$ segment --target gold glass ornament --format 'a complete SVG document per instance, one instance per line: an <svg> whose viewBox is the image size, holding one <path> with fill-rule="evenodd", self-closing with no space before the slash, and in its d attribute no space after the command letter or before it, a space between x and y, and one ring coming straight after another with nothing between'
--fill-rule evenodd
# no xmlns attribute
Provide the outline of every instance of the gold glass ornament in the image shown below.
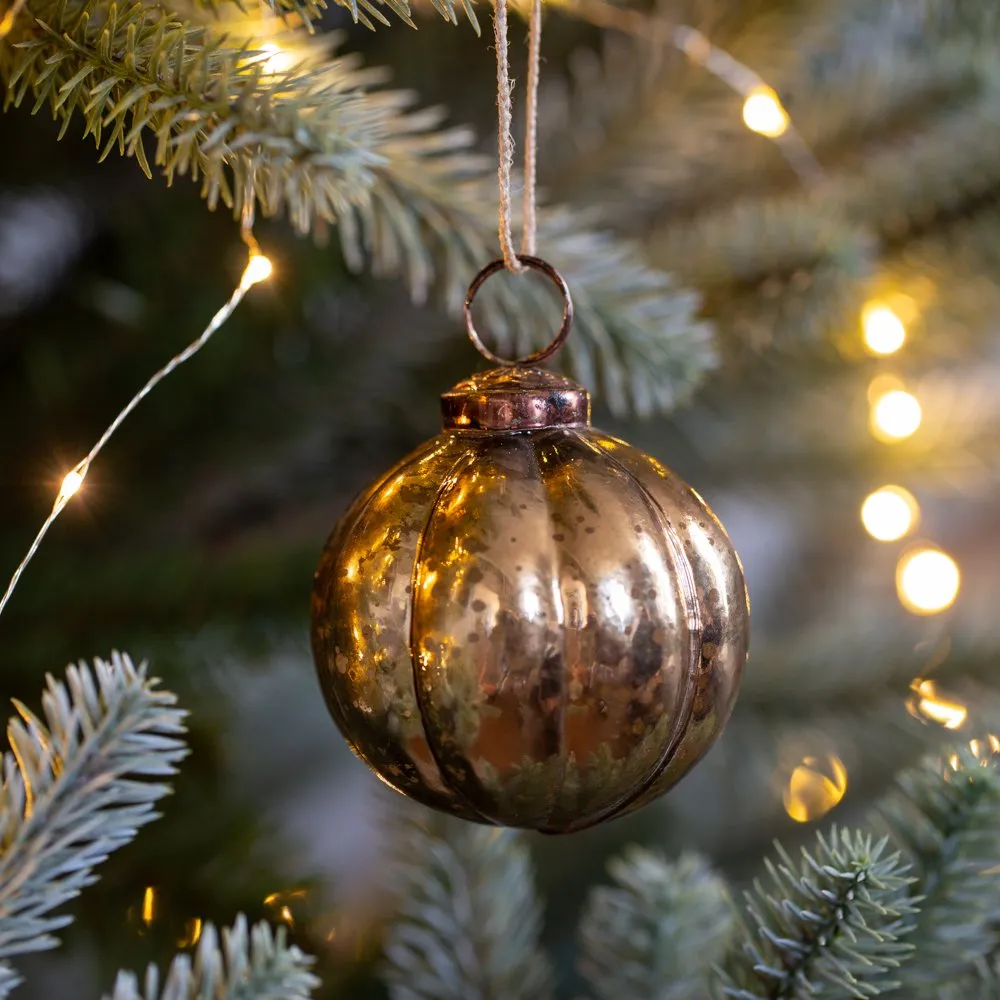
<svg viewBox="0 0 1000 1000"><path fill-rule="evenodd" d="M709 749L730 715L747 651L749 611L741 564L721 524L695 492L655 459L590 426L589 394L567 378L519 363L493 369L462 382L442 397L444 429L365 491L335 526L317 569L312 607L312 643L328 709L354 751L390 786L431 807L472 820L557 833L575 831L633 810L666 791ZM557 281L567 301L563 327L554 345L524 361L537 362L557 347L568 331L573 311L563 280L540 260L523 258ZM495 262L474 281L466 305L467 325L479 347L469 312L478 285L499 268Z"/></svg>

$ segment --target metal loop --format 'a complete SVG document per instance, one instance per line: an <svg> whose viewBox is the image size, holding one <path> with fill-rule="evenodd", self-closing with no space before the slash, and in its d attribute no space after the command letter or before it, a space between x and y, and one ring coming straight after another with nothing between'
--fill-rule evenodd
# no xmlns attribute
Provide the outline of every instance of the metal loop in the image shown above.
<svg viewBox="0 0 1000 1000"><path fill-rule="evenodd" d="M565 341L572 327L574 313L571 295L566 281L556 269L543 259L528 255L517 255L518 261L527 267L541 272L553 282L562 294L564 303L562 324L554 339L545 347L526 356L514 359L505 359L496 355L485 346L475 328L471 311L475 297L482 286L490 277L505 268L504 260L499 258L486 265L475 277L469 287L463 307L463 313L468 336L478 351L492 363L502 366L531 365L542 361L552 355Z"/></svg>

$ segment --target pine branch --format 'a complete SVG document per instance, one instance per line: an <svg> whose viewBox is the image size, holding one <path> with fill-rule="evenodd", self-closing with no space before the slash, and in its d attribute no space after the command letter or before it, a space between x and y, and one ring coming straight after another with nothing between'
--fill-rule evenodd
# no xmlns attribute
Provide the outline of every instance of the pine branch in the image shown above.
<svg viewBox="0 0 1000 1000"><path fill-rule="evenodd" d="M110 1000L199 1000L210 997L214 1000L307 1000L321 983L310 970L314 960L295 947L286 945L285 927L273 931L264 921L255 925L249 935L246 919L241 914L231 928L223 928L221 946L214 926L208 923L203 928L193 964L188 954L179 954L173 960L161 988L158 967L149 965L141 987L134 973L119 972Z"/></svg>
<svg viewBox="0 0 1000 1000"><path fill-rule="evenodd" d="M265 215L286 212L301 233L338 223L346 258L356 268L369 261L377 274L404 274L413 297L421 302L434 286L454 312L460 307L469 279L495 252L495 177L491 165L468 151L473 139L467 129L442 129L439 110L407 111L410 95L373 89L379 72L359 68L352 55L333 56L321 67L307 51L301 64L280 75L266 75L256 49L232 46L205 26L188 26L161 8L138 4L122 9L106 0L40 0L31 7L36 20L20 31L16 46L0 49L0 75L6 83L8 106L33 97L35 111L47 104L66 130L78 111L105 157L114 149L131 156L151 175L142 137L155 138L154 162L169 180L187 174L202 178L202 193L212 208L220 202L237 207L257 199ZM573 213L549 213L542 219L541 242L547 256L563 270L577 298L577 325L569 356L574 370L592 386L599 371L612 409L647 413L675 405L716 362L709 328L696 319L697 297L675 285L669 276L648 266L636 246L583 226ZM551 292L525 281L482 296L489 309L484 326L498 335L502 349L514 342L523 350L547 342L553 329Z"/></svg>
<svg viewBox="0 0 1000 1000"><path fill-rule="evenodd" d="M779 845L776 861L766 861L769 886L756 881L754 891L746 894L746 922L730 946L722 971L719 995L740 1000L805 1000L809 998L861 998L877 996L896 985L886 977L912 950L902 939L912 931L914 907L905 890L911 881L898 854L886 854L886 841L874 842L869 834L834 829L828 837L818 834L813 854L804 849L798 866Z"/></svg>
<svg viewBox="0 0 1000 1000"><path fill-rule="evenodd" d="M328 8L327 0L262 0L263 6L286 24L301 23L309 27L321 17ZM172 0L171 7L181 13L184 2L189 2L193 8L216 20L227 19L235 9L240 12L247 13L250 6L246 0ZM356 4L348 0L333 0L339 5L351 11L356 23L363 17ZM390 7L404 0L389 0ZM362 1L362 7L367 10L367 5ZM376 3L382 3L386 0L375 0ZM379 17L385 24L384 17Z"/></svg>
<svg viewBox="0 0 1000 1000"><path fill-rule="evenodd" d="M9 964L4 962L0 964L0 1000L5 997L18 985L21 980L18 975Z"/></svg>
<svg viewBox="0 0 1000 1000"><path fill-rule="evenodd" d="M934 1000L995 1000L1000 994L1000 959L996 959L991 962L981 961L977 962L972 970L954 981L946 984L934 995Z"/></svg>
<svg viewBox="0 0 1000 1000"><path fill-rule="evenodd" d="M399 861L400 908L386 938L385 953L387 961L383 974L393 1000L513 1000L524 997L543 999L551 994L551 970L537 943L541 927L541 906L536 896L529 852L521 839L512 831L464 825L446 839L415 828Z"/></svg>
<svg viewBox="0 0 1000 1000"><path fill-rule="evenodd" d="M680 225L651 237L651 257L705 294L705 313L715 319L730 348L759 351L776 348L801 351L803 345L826 344L856 320L877 264L878 241L864 225L850 222L833 199L820 206L810 205L806 195L777 199L748 199L705 214L688 226Z"/></svg>
<svg viewBox="0 0 1000 1000"><path fill-rule="evenodd" d="M411 28L417 27L412 17L412 9L408 0L333 0L336 4L348 10L355 23L360 23L371 30L375 30L375 22L388 27L391 23L383 11L387 9ZM309 27L322 16L327 7L327 0L263 0L267 7L275 14L294 24L294 18ZM223 16L235 6L242 11L251 6L244 0L191 0L197 7L214 17ZM443 19L458 25L456 0L430 0L431 4ZM472 0L461 0L462 10L478 36L482 33Z"/></svg>
<svg viewBox="0 0 1000 1000"><path fill-rule="evenodd" d="M912 942L916 950L904 970L902 994L909 997L918 992L929 997L965 976L975 963L986 961L1000 950L1000 871L996 865L1000 856L1000 770L992 756L981 761L965 746L944 757L933 756L899 777L897 789L880 811L894 842L911 862L916 879L911 892L923 898ZM990 744L983 740L979 749L991 754Z"/></svg>
<svg viewBox="0 0 1000 1000"><path fill-rule="evenodd" d="M368 99L359 87L369 79L349 57L333 57L323 69L301 69L270 75L260 61L266 54L249 44L233 47L205 26L186 24L164 8L134 4L43 1L32 9L36 19L0 57L0 70L7 88L6 106L21 104L31 94L35 112L47 104L65 132L78 112L83 117L84 135L93 137L104 159L113 149L136 158L147 176L152 176L142 139L148 133L156 140L155 160L169 182L186 174L202 179L202 194L213 208L219 201L240 205L258 198L265 213L286 212L303 233L317 222L330 221L372 184L372 168L380 159L374 147L384 119L399 107L399 94Z"/></svg>
<svg viewBox="0 0 1000 1000"><path fill-rule="evenodd" d="M823 343L842 335L869 293L884 245L902 246L955 214L968 212L1000 188L994 137L998 95L993 67L1000 23L994 4L979 0L957 4L933 0L926 3L840 4L820 17L809 4L724 18L712 40L735 46L734 52L791 100L795 120L828 170L828 180L817 190L804 191L766 142L748 132L739 120L739 97L720 87L702 68L647 43L673 26L669 18L653 17L627 57L618 43L603 55L576 60L575 91L563 102L561 146L567 151L546 182L569 198L601 202L604 219L617 230L640 229L651 236L651 260L705 294L704 315L715 323L729 351ZM569 6L583 17L602 6L588 1ZM777 27L782 43L766 48Z"/></svg>
<svg viewBox="0 0 1000 1000"><path fill-rule="evenodd" d="M634 846L608 866L617 886L596 888L591 892L580 926L583 955L579 968L598 1000L701 1000L709 969L721 953L731 929L732 911L726 884L701 858L685 854L676 863Z"/></svg>
<svg viewBox="0 0 1000 1000"><path fill-rule="evenodd" d="M136 781L135 777L161 777L172 774L185 751L181 739L183 712L175 707L174 695L157 690L142 666L135 668L128 656L114 653L110 662L95 660L93 671L84 664L68 667L66 685L50 676L43 697L44 723L19 702L15 704L22 718L9 721L8 737L12 753L2 755L3 785L0 791L0 959L57 945L53 932L69 924L71 917L48 915L95 881L94 867L133 838L138 828L157 817L153 804L169 792L162 782Z"/></svg>
<svg viewBox="0 0 1000 1000"><path fill-rule="evenodd" d="M857 144L936 127L939 108L965 100L992 80L1000 20L990 0L908 2L891 0L875 5L849 0L832 6L787 5L782 9L745 5L713 12L718 25L709 31L710 40L730 52L790 100L795 122L826 167L857 157ZM552 118L564 153L547 179L574 200L591 201L597 195L617 227L625 219L644 228L653 212L662 212L665 224L775 184L796 189L799 185L770 144L747 131L739 118L740 95L717 81L699 62L663 49L677 25L673 6L644 20L633 14L628 28L636 33L625 56L619 43L608 45L602 55L578 58L573 86ZM568 11L604 24L607 5L596 0L569 0Z"/></svg>

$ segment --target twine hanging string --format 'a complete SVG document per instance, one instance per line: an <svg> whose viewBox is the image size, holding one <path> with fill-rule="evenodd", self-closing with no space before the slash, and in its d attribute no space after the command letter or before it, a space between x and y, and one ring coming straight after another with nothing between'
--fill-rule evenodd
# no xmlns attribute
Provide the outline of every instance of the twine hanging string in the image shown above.
<svg viewBox="0 0 1000 1000"><path fill-rule="evenodd" d="M514 155L514 141L512 135L512 83L509 70L507 12L506 0L497 0L494 22L497 60L498 147L499 157L498 177L499 185L499 240L506 268L516 274L526 269L518 259L512 235L512 212L511 179ZM538 90L540 69L541 17L541 0L531 0L525 137L522 255L534 255L536 247L537 202L536 197Z"/></svg>
<svg viewBox="0 0 1000 1000"><path fill-rule="evenodd" d="M541 0L530 0L529 47L525 139L522 243L520 253L515 252L512 233L511 177L513 168L514 144L511 132L512 110L512 84L509 73L506 0L497 0L494 23L497 66L499 221L499 240L503 257L488 263L475 277L470 285L463 307L466 330L476 349L493 364L501 366L534 365L548 358L564 343L572 327L574 312L572 298L566 281L552 265L536 256L537 198L536 191L538 92L540 70ZM502 358L485 346L476 329L472 314L473 302L480 288L493 275L504 269L518 274L530 268L546 276L557 288L563 299L562 323L551 342L541 349L514 359Z"/></svg>

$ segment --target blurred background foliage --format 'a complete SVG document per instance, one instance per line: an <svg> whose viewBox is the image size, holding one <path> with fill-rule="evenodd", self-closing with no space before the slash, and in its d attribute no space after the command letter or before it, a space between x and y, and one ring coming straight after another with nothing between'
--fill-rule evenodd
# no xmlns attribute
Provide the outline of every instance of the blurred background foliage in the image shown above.
<svg viewBox="0 0 1000 1000"><path fill-rule="evenodd" d="M674 854L694 846L740 883L776 836L793 844L821 820L859 818L896 772L929 747L995 717L1000 545L996 322L1000 289L1000 12L992 0L674 0L638 13L656 27L641 38L599 27L622 12L588 0L569 0L550 9L546 25L540 177L547 200L570 208L549 220L554 262L578 225L613 233L675 279L670 326L634 332L633 351L575 355L574 367L595 389L595 422L653 453L698 488L725 522L746 566L755 621L743 693L725 737L683 786L643 812L567 840L530 839L545 907L544 933L570 996L576 920L607 859L632 842ZM192 749L163 818L104 868L61 952L26 965L25 998L100 992L116 967L163 959L194 936L200 920L228 921L237 910L289 924L293 938L319 957L325 997L383 997L374 975L392 886L386 863L407 811L354 760L327 717L309 662L306 615L314 563L331 525L358 489L438 428L437 395L479 365L440 295L414 305L404 282L349 268L337 238L303 239L281 218L259 222L255 233L276 267L208 348L146 401L98 462L34 562L0 623L0 694L35 704L44 672L118 646L147 659L192 712ZM1 564L14 569L63 476L147 376L196 335L227 294L245 259L236 224L225 211L209 212L189 179L148 181L132 160L97 162L93 146L24 106L0 117L0 526ZM370 33L336 5L317 24L428 104L445 105L449 122L472 124L481 153L493 150L494 63L487 39L416 6L417 33L397 21ZM747 130L740 96L669 41L677 24L694 26L771 85L823 170L796 174L779 144ZM896 565L914 538L942 547L963 574L957 602L937 615L913 616L896 595ZM858 519L863 497L889 482L912 492L921 515L909 539L876 542ZM891 444L871 433L872 381L891 375L921 403L923 419L917 432ZM886 302L906 327L904 348L885 359L864 350L863 309ZM479 201L487 225L496 207L486 168ZM515 76L522 77L521 24L514 24ZM591 253L588 274L611 266Z"/></svg>

